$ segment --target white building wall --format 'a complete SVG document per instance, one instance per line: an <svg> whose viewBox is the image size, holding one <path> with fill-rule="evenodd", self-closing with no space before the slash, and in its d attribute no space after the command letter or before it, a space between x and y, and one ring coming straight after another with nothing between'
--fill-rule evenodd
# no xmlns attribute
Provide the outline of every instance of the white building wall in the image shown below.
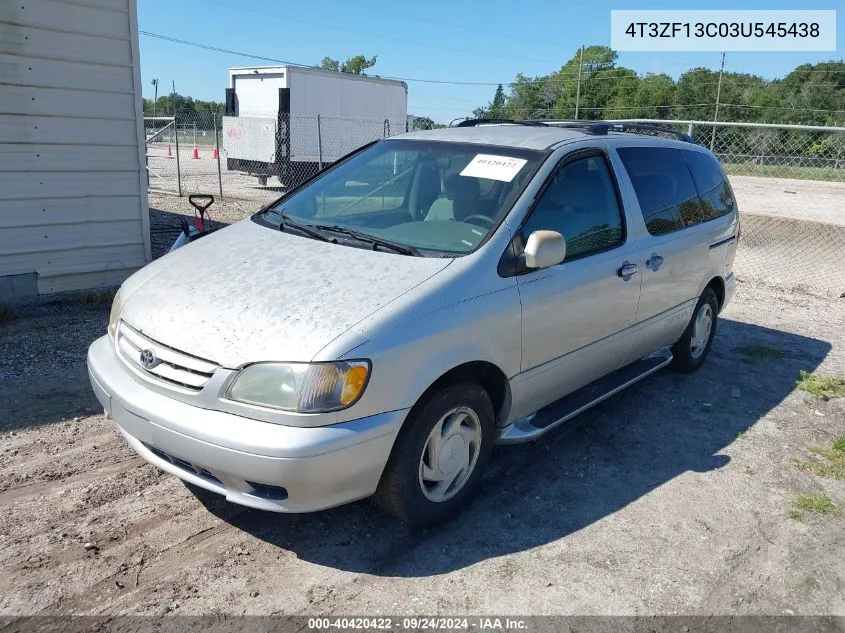
<svg viewBox="0 0 845 633"><path fill-rule="evenodd" d="M146 185L136 0L19 0L0 3L0 301L50 293L113 286L150 260L149 221Z"/></svg>

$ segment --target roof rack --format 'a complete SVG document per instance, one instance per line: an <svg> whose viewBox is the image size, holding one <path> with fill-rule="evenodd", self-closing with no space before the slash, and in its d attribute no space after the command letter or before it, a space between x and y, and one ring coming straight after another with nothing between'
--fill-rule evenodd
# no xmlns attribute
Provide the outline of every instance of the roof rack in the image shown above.
<svg viewBox="0 0 845 633"><path fill-rule="evenodd" d="M647 123L640 123L587 120L555 120L533 119L518 120L504 119L477 119L466 119L456 124L456 127L473 127L486 124L506 124L540 126L573 128L588 134L602 136L611 131L618 132L657 132L667 134L689 143L695 143L690 135L670 127Z"/></svg>
<svg viewBox="0 0 845 633"><path fill-rule="evenodd" d="M456 124L455 127L473 127L488 124L507 124L522 125L541 126L545 124L539 121L503 119L494 119L474 118L472 119L465 119Z"/></svg>
<svg viewBox="0 0 845 633"><path fill-rule="evenodd" d="M620 123L608 122L614 131L626 132L647 131L659 132L668 134L686 142L695 143L694 139L688 134L676 129L670 127L647 123Z"/></svg>

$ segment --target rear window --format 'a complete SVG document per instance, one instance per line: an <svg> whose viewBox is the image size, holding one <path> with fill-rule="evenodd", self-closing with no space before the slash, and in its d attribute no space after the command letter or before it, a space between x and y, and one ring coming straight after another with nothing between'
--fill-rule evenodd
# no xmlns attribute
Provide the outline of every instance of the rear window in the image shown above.
<svg viewBox="0 0 845 633"><path fill-rule="evenodd" d="M679 149L656 147L625 147L616 149L632 182L649 234L660 235L673 232L700 221L702 216L695 184Z"/></svg>
<svg viewBox="0 0 845 633"><path fill-rule="evenodd" d="M701 193L711 190L722 183L723 179L722 171L716 160L708 154L693 151L683 150L682 154L688 166L698 192Z"/></svg>
<svg viewBox="0 0 845 633"><path fill-rule="evenodd" d="M734 196L728 182L715 158L705 153L685 150L682 153L691 173L700 198L701 216L701 221L708 221L731 213L735 208Z"/></svg>
<svg viewBox="0 0 845 633"><path fill-rule="evenodd" d="M718 163L713 157L706 153L662 147L626 147L616 149L633 184L649 234L656 236L666 234L723 216L735 210L735 201L731 188Z"/></svg>

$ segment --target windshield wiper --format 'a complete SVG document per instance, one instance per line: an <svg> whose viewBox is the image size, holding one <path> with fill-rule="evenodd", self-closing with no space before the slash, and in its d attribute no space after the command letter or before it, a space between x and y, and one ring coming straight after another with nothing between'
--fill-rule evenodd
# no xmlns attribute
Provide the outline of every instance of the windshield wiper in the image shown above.
<svg viewBox="0 0 845 633"><path fill-rule="evenodd" d="M283 211L272 211L280 217L279 230L284 231L289 227L320 241L332 242L336 241L308 225L299 223L293 220Z"/></svg>
<svg viewBox="0 0 845 633"><path fill-rule="evenodd" d="M308 225L311 226L317 226L323 230L339 233L350 236L357 240L369 243L375 246L380 246L391 249L401 254L419 257L425 256L415 247L379 237L374 236L370 234L346 227L337 225Z"/></svg>

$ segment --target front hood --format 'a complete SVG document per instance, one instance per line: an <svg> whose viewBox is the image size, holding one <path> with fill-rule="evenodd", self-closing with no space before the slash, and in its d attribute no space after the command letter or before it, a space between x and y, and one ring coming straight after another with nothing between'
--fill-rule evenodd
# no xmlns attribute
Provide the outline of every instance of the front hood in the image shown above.
<svg viewBox="0 0 845 633"><path fill-rule="evenodd" d="M368 316L450 265L451 259L413 257L332 244L277 231L245 220L187 245L149 265L124 283L122 319L149 337L171 347L231 368L257 361L309 361L331 341Z"/></svg>

